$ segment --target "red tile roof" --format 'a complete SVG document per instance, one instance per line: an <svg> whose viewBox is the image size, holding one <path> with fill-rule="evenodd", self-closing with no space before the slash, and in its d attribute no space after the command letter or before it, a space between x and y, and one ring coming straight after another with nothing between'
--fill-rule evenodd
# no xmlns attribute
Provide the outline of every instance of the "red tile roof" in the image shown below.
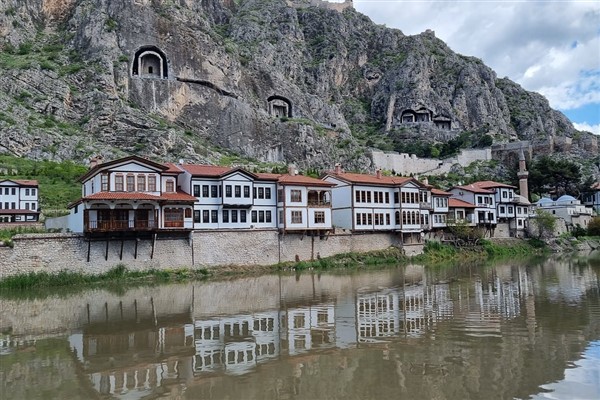
<svg viewBox="0 0 600 400"><path fill-rule="evenodd" d="M459 199L454 198L450 198L448 201L449 208L475 208L477 207L473 204Z"/></svg>
<svg viewBox="0 0 600 400"><path fill-rule="evenodd" d="M591 186L591 189L598 190L600 190L600 182L597 182Z"/></svg>
<svg viewBox="0 0 600 400"><path fill-rule="evenodd" d="M453 194L439 189L433 188L432 187L431 191L433 195L444 196L450 196Z"/></svg>
<svg viewBox="0 0 600 400"><path fill-rule="evenodd" d="M208 165L186 164L179 166L193 176L214 177L219 177L234 169L233 167L228 167Z"/></svg>
<svg viewBox="0 0 600 400"><path fill-rule="evenodd" d="M182 192L172 193L163 193L159 196L148 193L140 192L98 192L81 199L83 200L142 200L165 201L182 201L189 202L187 201L195 202L196 198L188 194Z"/></svg>
<svg viewBox="0 0 600 400"><path fill-rule="evenodd" d="M8 181L16 183L22 186L38 187L38 181L36 180L27 180L7 179L1 179L0 182Z"/></svg>
<svg viewBox="0 0 600 400"><path fill-rule="evenodd" d="M258 173L256 174L259 179L270 180L277 180L277 182L283 185L315 186L330 187L336 186L335 184L328 182L315 178L303 175L278 174L266 173Z"/></svg>
<svg viewBox="0 0 600 400"><path fill-rule="evenodd" d="M475 184L471 184L469 185L457 186L452 189L458 189L468 191L473 193L486 194L492 194L496 193L494 191L485 189L474 185Z"/></svg>
<svg viewBox="0 0 600 400"><path fill-rule="evenodd" d="M351 183L360 184L383 186L395 186L402 185L410 181L414 181L420 185L423 185L415 179L410 177L386 176L377 177L376 175L361 174L355 173L342 173L338 174L331 172L328 174L333 177L341 179Z"/></svg>
<svg viewBox="0 0 600 400"><path fill-rule="evenodd" d="M94 175L100 171L112 166L117 165L128 162L136 162L147 165L162 171L166 170L168 167L164 165L138 156L133 155L117 159L97 164L97 165L89 169L84 175L79 178L79 182L83 182L90 177Z"/></svg>
<svg viewBox="0 0 600 400"><path fill-rule="evenodd" d="M475 182L471 185L484 189L501 188L515 188L517 187L511 185L500 183L493 181L478 181L480 182Z"/></svg>
<svg viewBox="0 0 600 400"><path fill-rule="evenodd" d="M168 174L180 174L184 172L184 171L177 167L175 164L171 163L166 163L164 164L168 169L164 171L163 172L163 173Z"/></svg>

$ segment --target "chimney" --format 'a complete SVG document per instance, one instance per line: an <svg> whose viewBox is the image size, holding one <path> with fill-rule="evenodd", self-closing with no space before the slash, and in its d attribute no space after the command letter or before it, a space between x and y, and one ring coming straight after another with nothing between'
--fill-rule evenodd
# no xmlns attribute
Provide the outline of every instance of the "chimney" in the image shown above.
<svg viewBox="0 0 600 400"><path fill-rule="evenodd" d="M428 179L427 177L423 177L422 181L421 182L425 185L429 185Z"/></svg>
<svg viewBox="0 0 600 400"><path fill-rule="evenodd" d="M291 176L295 176L297 173L297 169L296 171L295 165L291 164L289 165L288 166L288 174Z"/></svg>
<svg viewBox="0 0 600 400"><path fill-rule="evenodd" d="M335 174L339 174L338 175L342 173L341 163L340 165L340 163L336 163L335 166L335 171L334 169Z"/></svg>
<svg viewBox="0 0 600 400"><path fill-rule="evenodd" d="M89 168L91 169L95 167L100 164L101 164L102 156L94 156L96 157L91 157L89 163Z"/></svg>
<svg viewBox="0 0 600 400"><path fill-rule="evenodd" d="M376 171L376 175L377 179L381 179L382 175L381 173L381 169L379 168L377 168Z"/></svg>

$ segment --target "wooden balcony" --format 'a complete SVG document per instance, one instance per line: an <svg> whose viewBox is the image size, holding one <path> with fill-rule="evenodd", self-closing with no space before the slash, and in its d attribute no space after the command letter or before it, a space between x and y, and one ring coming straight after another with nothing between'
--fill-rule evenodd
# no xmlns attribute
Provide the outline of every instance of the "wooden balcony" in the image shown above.
<svg viewBox="0 0 600 400"><path fill-rule="evenodd" d="M156 221L131 219L127 220L89 220L84 225L84 232L100 232L123 231L145 231L157 229L158 225ZM183 221L181 221L181 227L183 227Z"/></svg>

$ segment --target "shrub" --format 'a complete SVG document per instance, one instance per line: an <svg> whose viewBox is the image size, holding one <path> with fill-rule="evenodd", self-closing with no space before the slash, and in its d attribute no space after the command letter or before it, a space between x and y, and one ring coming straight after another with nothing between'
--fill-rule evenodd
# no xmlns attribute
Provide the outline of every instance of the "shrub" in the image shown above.
<svg viewBox="0 0 600 400"><path fill-rule="evenodd" d="M588 228L587 232L589 236L600 236L600 216L598 216L593 218L591 222L588 224Z"/></svg>

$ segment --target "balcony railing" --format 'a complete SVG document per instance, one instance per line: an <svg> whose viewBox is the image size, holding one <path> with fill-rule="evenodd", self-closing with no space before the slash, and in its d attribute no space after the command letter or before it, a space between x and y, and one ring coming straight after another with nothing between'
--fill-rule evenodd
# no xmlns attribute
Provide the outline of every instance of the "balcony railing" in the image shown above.
<svg viewBox="0 0 600 400"><path fill-rule="evenodd" d="M84 229L87 231L140 231L154 229L158 228L157 221L133 219L127 220L91 220L86 223ZM183 221L181 221L182 225L183 227Z"/></svg>
<svg viewBox="0 0 600 400"><path fill-rule="evenodd" d="M313 200L309 199L307 204L308 204L309 207L329 207L331 206L331 202L329 201L323 201Z"/></svg>

